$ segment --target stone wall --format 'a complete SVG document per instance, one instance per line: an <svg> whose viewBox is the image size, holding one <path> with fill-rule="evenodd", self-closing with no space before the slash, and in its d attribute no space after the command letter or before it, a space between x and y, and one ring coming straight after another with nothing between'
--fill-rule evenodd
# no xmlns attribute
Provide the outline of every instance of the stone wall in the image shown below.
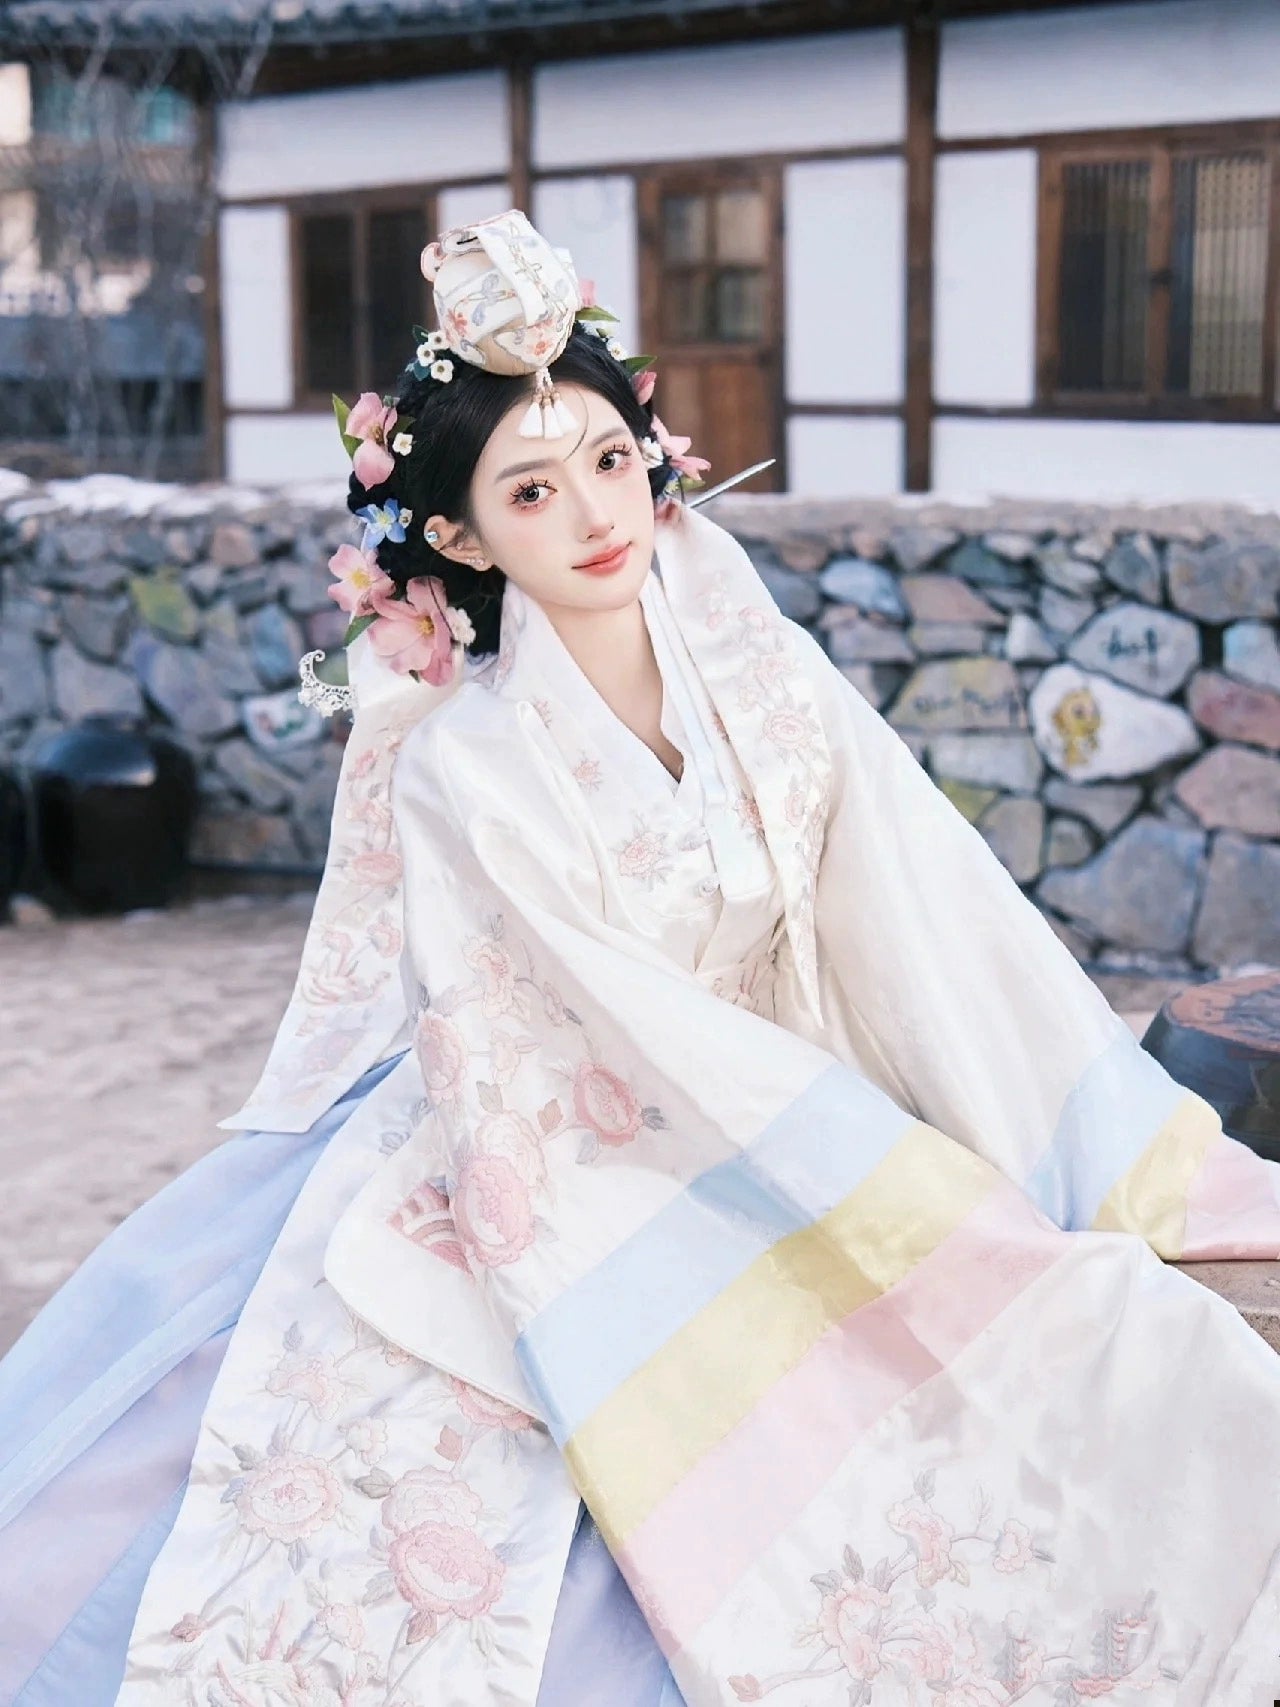
<svg viewBox="0 0 1280 1707"><path fill-rule="evenodd" d="M712 513L744 541L783 610L819 633L833 660L899 730L953 802L974 823L1082 960L1179 976L1280 960L1280 518L1225 510L1080 510L1064 507L726 497ZM326 557L354 528L333 487L263 493L224 488L165 488L106 478L40 487L0 474L0 753L23 762L48 733L97 709L144 715L176 733L198 759L204 804L194 853L200 861L299 866L322 860L344 727L302 711L294 693L299 654L338 643L344 620L327 597Z"/></svg>

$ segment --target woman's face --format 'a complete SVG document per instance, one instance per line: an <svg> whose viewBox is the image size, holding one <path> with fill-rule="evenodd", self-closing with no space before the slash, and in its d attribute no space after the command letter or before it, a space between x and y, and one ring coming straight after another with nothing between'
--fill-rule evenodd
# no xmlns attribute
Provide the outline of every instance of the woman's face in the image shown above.
<svg viewBox="0 0 1280 1707"><path fill-rule="evenodd" d="M526 399L507 413L489 439L474 474L471 493L476 542L486 564L496 564L528 595L545 607L615 611L637 598L650 568L654 537L654 507L647 472L634 436L614 406L598 393L576 384L562 384L558 392L579 422L579 430L556 440L521 438L517 428L529 405ZM601 572L591 573L585 565L616 552Z"/></svg>

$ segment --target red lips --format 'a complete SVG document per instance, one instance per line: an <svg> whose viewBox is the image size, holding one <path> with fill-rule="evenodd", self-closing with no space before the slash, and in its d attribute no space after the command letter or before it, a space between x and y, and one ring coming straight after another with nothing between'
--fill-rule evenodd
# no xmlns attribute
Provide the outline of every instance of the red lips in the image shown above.
<svg viewBox="0 0 1280 1707"><path fill-rule="evenodd" d="M621 567L630 549L630 543L626 542L611 551L574 566L578 570L596 573L609 573Z"/></svg>

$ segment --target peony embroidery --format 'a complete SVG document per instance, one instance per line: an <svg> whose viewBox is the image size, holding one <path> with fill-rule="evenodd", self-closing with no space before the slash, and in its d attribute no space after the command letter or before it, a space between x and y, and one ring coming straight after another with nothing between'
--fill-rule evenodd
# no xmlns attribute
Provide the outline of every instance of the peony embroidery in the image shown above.
<svg viewBox="0 0 1280 1707"><path fill-rule="evenodd" d="M243 1528L251 1534L261 1534L269 1540L289 1545L316 1534L334 1517L341 1503L341 1488L325 1460L290 1450L268 1459L244 1479L233 1498Z"/></svg>
<svg viewBox="0 0 1280 1707"><path fill-rule="evenodd" d="M428 1094L434 1103L451 1103L463 1093L468 1055L465 1040L456 1026L448 1018L428 1008L419 1016L414 1033L414 1045Z"/></svg>
<svg viewBox="0 0 1280 1707"><path fill-rule="evenodd" d="M546 1184L547 1172L539 1135L524 1116L514 1111L504 1110L487 1116L477 1124L474 1137L476 1147L484 1156L504 1159L513 1168L523 1184L533 1190L539 1190Z"/></svg>
<svg viewBox="0 0 1280 1707"><path fill-rule="evenodd" d="M580 1066L575 1076L573 1094L574 1110L581 1124L589 1128L604 1146L620 1146L633 1140L644 1124L644 1111L628 1085L614 1072L593 1062L586 1062Z"/></svg>
<svg viewBox="0 0 1280 1707"><path fill-rule="evenodd" d="M504 1401L486 1393L455 1376L447 1376L447 1382L457 1398L459 1408L465 1417L482 1428L500 1428L513 1433L523 1432L533 1426L532 1419L525 1413Z"/></svg>
<svg viewBox="0 0 1280 1707"><path fill-rule="evenodd" d="M534 1216L529 1191L514 1165L504 1157L480 1155L470 1158L460 1170L451 1203L456 1226L470 1259L486 1267L502 1266L515 1261L534 1241Z"/></svg>
<svg viewBox="0 0 1280 1707"><path fill-rule="evenodd" d="M500 1596L506 1566L472 1529L438 1522L428 1522L396 1537L390 1549L389 1564L399 1595L417 1611L437 1615L450 1614L460 1619L476 1618L489 1610Z"/></svg>
<svg viewBox="0 0 1280 1707"><path fill-rule="evenodd" d="M399 1478L383 1501L381 1511L383 1524L394 1535L406 1533L428 1522L472 1526L480 1516L483 1504L480 1495L466 1483L451 1475L428 1466L409 1471Z"/></svg>

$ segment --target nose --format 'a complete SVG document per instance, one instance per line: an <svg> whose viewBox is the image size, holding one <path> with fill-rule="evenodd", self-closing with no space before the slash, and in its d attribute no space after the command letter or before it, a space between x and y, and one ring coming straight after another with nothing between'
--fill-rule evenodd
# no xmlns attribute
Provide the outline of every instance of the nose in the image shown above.
<svg viewBox="0 0 1280 1707"><path fill-rule="evenodd" d="M578 500L578 519L580 536L585 542L606 536L612 531L613 519L605 504L601 493L588 488L580 492Z"/></svg>

